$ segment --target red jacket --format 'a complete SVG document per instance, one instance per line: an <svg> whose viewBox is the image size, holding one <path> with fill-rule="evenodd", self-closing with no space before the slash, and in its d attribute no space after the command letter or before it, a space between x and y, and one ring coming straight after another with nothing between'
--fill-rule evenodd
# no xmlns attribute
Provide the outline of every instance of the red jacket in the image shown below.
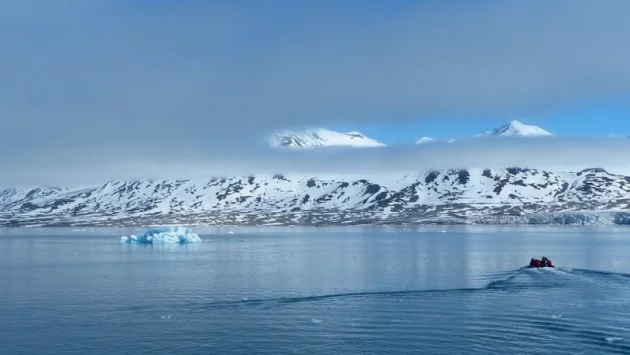
<svg viewBox="0 0 630 355"><path fill-rule="evenodd" d="M554 265L553 265L551 260L549 259L547 259L547 266L550 267L554 267Z"/></svg>
<svg viewBox="0 0 630 355"><path fill-rule="evenodd" d="M542 265L542 264L541 260L536 259L532 258L532 260L530 262L530 266L537 267L541 267Z"/></svg>

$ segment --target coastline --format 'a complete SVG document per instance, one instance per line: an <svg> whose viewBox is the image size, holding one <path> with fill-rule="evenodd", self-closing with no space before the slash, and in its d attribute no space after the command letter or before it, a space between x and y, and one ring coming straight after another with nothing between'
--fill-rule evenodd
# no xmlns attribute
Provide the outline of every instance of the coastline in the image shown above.
<svg viewBox="0 0 630 355"><path fill-rule="evenodd" d="M131 217L94 216L83 219L75 218L44 217L40 218L12 218L5 221L0 221L0 228L43 228L58 227L63 228L134 227L177 226L206 227L336 227L390 226L395 227L464 226L616 226L623 226L630 225L630 211L567 211L561 212L538 213L521 215L487 215L466 217L414 218L400 218L378 215L361 218L339 218L339 214L334 216L338 220L326 220L326 215L313 214L308 216L311 222L301 222L295 220L295 216L279 213L275 215L258 216L245 222L235 223L228 218L221 220L215 216L181 215L174 215L142 217L137 216ZM242 214L238 216L252 216L248 214Z"/></svg>

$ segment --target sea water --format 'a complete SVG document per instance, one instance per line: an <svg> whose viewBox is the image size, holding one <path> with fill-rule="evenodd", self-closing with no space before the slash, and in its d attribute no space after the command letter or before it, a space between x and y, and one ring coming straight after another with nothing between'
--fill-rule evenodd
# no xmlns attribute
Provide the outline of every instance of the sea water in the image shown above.
<svg viewBox="0 0 630 355"><path fill-rule="evenodd" d="M0 354L480 354L489 352L503 354L611 354L630 353L630 228L535 228L442 227L436 228L298 228L196 229L204 243L186 244L120 244L120 235L141 234L143 229L0 229ZM523 269L532 256L552 258L557 269Z"/></svg>

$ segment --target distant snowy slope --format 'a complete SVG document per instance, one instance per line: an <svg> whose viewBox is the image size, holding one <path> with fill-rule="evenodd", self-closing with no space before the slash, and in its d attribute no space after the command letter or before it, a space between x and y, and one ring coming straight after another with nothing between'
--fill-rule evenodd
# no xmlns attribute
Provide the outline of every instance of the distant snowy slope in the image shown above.
<svg viewBox="0 0 630 355"><path fill-rule="evenodd" d="M514 120L509 123L485 132L481 134L474 135L473 137L543 137L541 136L553 137L553 134L539 127L525 124L516 120ZM423 137L415 142L415 144L422 144L436 141L436 139L429 137ZM456 140L452 138L446 141L447 143L451 143Z"/></svg>
<svg viewBox="0 0 630 355"><path fill-rule="evenodd" d="M541 223L565 223L565 217L580 224L582 211L614 213L608 216L623 224L630 224L630 213L624 217L630 206L630 176L612 174L600 169L589 169L577 172L564 172L514 168L428 171L394 177L363 179L303 176L263 175L205 179L196 181L185 179L175 180L114 181L98 186L73 190L19 189L0 191L0 226L124 225L128 226L213 224L250 225L276 224L297 225L386 223L391 224L437 222L443 221L470 223L480 218L485 219L482 223L502 223L513 219L526 223L542 216ZM544 217L564 213L557 219Z"/></svg>
<svg viewBox="0 0 630 355"><path fill-rule="evenodd" d="M555 136L547 131L539 127L531 125L524 124L516 120L514 120L509 123L501 126L497 128L490 130L476 136L485 136L483 137L492 136L516 136L523 137L546 136Z"/></svg>
<svg viewBox="0 0 630 355"><path fill-rule="evenodd" d="M326 129L315 129L307 131L282 131L271 135L270 140L270 145L277 148L281 147L298 148L308 148L328 146L374 147L386 145L355 131L346 133L338 132Z"/></svg>

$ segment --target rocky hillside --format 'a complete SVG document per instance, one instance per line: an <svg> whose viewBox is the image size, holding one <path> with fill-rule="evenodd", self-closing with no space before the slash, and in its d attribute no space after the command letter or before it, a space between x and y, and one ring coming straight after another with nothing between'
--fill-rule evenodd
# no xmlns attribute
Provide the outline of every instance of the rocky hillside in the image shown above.
<svg viewBox="0 0 630 355"><path fill-rule="evenodd" d="M242 224L321 225L379 223L387 224L458 223L625 223L630 201L630 177L610 174L603 170L595 169L572 173L562 173L529 169L509 168L503 169L434 171L392 179L335 180L321 177L287 176L258 176L210 179L206 181L181 180L165 181L116 181L90 188L5 190L0 192L0 224L4 226L103 225L192 224Z"/></svg>

